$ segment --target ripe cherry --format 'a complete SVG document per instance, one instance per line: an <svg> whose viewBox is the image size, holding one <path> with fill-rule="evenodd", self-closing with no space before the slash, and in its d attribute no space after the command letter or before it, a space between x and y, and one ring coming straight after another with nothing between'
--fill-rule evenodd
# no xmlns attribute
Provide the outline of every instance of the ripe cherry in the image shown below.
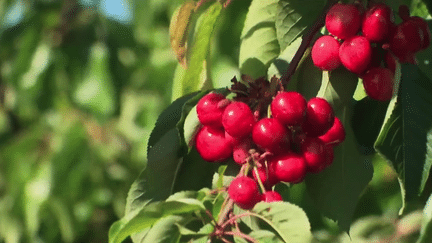
<svg viewBox="0 0 432 243"><path fill-rule="evenodd" d="M269 202L267 203L273 202L282 201L283 199L281 195L278 192L274 191L266 191L262 196L262 201L265 202Z"/></svg>
<svg viewBox="0 0 432 243"><path fill-rule="evenodd" d="M364 88L368 96L376 100L383 101L387 101L391 99L393 90L394 82L394 75L392 71L387 68L379 67L377 68L373 68L367 72L363 77L363 82Z"/></svg>
<svg viewBox="0 0 432 243"><path fill-rule="evenodd" d="M231 199L240 207L244 209L251 209L261 199L260 196L259 189L257 183L253 179L246 176L239 176L234 179L231 183L228 189L228 193Z"/></svg>
<svg viewBox="0 0 432 243"><path fill-rule="evenodd" d="M196 107L198 118L201 124L217 128L218 127L222 127L222 115L226 106L220 105L221 101L225 100L225 97L221 94L213 93L209 93L203 97L199 100Z"/></svg>
<svg viewBox="0 0 432 243"><path fill-rule="evenodd" d="M323 141L322 141L318 138L307 138L302 144L301 146L302 150L302 154L307 165L308 171L313 173L317 173L323 170L326 166L326 156L327 154L325 150L325 145Z"/></svg>
<svg viewBox="0 0 432 243"><path fill-rule="evenodd" d="M206 126L203 126L198 132L195 139L196 144L196 148L198 152L205 161L212 162L217 162L222 161L232 156L233 148L232 141L225 138L225 132L221 129L217 129Z"/></svg>
<svg viewBox="0 0 432 243"><path fill-rule="evenodd" d="M273 157L269 161L270 165L272 166L277 179L284 182L294 183L298 183L304 180L306 172L307 166L304 158L300 155L293 153L286 153L281 155Z"/></svg>
<svg viewBox="0 0 432 243"><path fill-rule="evenodd" d="M256 145L264 150L274 153L279 153L285 150L289 150L289 136L290 134L288 129L278 120L274 118L263 118L255 124L252 132L252 136L253 140Z"/></svg>
<svg viewBox="0 0 432 243"><path fill-rule="evenodd" d="M360 74L364 72L368 66L371 60L372 54L372 49L369 41L365 37L361 36L354 36L344 41L341 46L339 50L339 54L342 64L350 71L357 74Z"/></svg>
<svg viewBox="0 0 432 243"><path fill-rule="evenodd" d="M306 113L307 103L304 97L300 93L292 91L293 92L282 92L277 95L276 96L271 103L271 112L273 117L277 119L283 124L290 126L299 125L304 121Z"/></svg>
<svg viewBox="0 0 432 243"><path fill-rule="evenodd" d="M323 70L331 71L337 69L341 64L339 53L340 43L333 36L325 35L316 40L312 48L311 54L314 65Z"/></svg>
<svg viewBox="0 0 432 243"><path fill-rule="evenodd" d="M431 38L431 32L427 23L423 18L415 16L411 16L413 17L410 17L409 21L413 21L419 27L423 34L423 41L421 46L421 50L423 50L429 47Z"/></svg>
<svg viewBox="0 0 432 243"><path fill-rule="evenodd" d="M367 10L367 11L363 19L362 26L362 30L363 36L367 38L371 42L380 42L385 41L388 37L393 27L394 23L394 16L391 8L385 4L376 4Z"/></svg>
<svg viewBox="0 0 432 243"><path fill-rule="evenodd" d="M247 104L243 102L235 101L230 104L226 107L224 112L222 116L222 123L224 128L227 133L236 138L241 138L247 136L251 133L253 126L255 123L255 119L251 110Z"/></svg>
<svg viewBox="0 0 432 243"><path fill-rule="evenodd" d="M338 3L331 7L327 14L326 13L325 25L328 31L333 35L343 40L351 37L355 35L359 31L361 23L361 14L359 10L355 5Z"/></svg>
<svg viewBox="0 0 432 243"><path fill-rule="evenodd" d="M303 131L310 137L315 137L323 135L331 128L334 122L334 117L335 117L333 109L329 103L323 98L315 97L308 101L307 106L307 110L306 119L302 126Z"/></svg>
<svg viewBox="0 0 432 243"><path fill-rule="evenodd" d="M408 20L396 26L396 27L390 38L389 42L390 46L390 50L398 57L401 63L409 62L415 52L421 51L424 41L424 36L423 32L420 28L415 21L410 21Z"/></svg>
<svg viewBox="0 0 432 243"><path fill-rule="evenodd" d="M338 117L334 117L334 122L332 126L324 135L318 137L326 144L330 144L335 145L342 143L345 139L345 130L342 123Z"/></svg>
<svg viewBox="0 0 432 243"><path fill-rule="evenodd" d="M250 155L249 151L254 147L253 144L251 137L247 137L236 144L234 145L233 150L233 158L235 162L239 164L244 164L246 161L247 163L247 158L251 156Z"/></svg>

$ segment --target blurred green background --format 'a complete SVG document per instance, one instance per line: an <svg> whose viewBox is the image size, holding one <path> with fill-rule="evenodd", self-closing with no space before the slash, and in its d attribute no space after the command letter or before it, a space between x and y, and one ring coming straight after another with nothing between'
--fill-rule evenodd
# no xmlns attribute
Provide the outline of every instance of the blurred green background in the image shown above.
<svg viewBox="0 0 432 243"><path fill-rule="evenodd" d="M0 242L106 242L110 225L123 216L127 193L131 184L146 164L147 140L159 114L169 105L173 96L172 87L177 61L170 48L169 31L170 17L181 1L163 0L34 0L22 1L0 0ZM215 87L226 87L233 76L239 77L238 60L241 31L250 0L238 0L231 3L230 7L223 11L212 43L211 78ZM401 204L399 189L395 175L382 160L376 159L375 177L360 202L356 218L375 215L371 222L381 222L382 216L394 227ZM293 189L290 200L302 206L308 213L312 225L322 240L333 240L339 233L335 223L321 217L304 195L304 188L300 185ZM413 212L422 207L418 205L411 208ZM384 226L372 228L388 230Z"/></svg>

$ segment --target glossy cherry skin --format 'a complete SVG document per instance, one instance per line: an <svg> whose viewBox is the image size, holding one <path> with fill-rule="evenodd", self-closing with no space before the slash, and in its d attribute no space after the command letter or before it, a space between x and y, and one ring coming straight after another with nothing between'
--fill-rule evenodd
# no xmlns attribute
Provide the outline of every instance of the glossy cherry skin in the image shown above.
<svg viewBox="0 0 432 243"><path fill-rule="evenodd" d="M338 117L334 117L334 122L332 126L324 135L318 137L326 144L328 144L337 145L341 143L345 140L345 131L344 127L342 123Z"/></svg>
<svg viewBox="0 0 432 243"><path fill-rule="evenodd" d="M259 191L258 185L253 179L246 176L239 176L234 179L231 183L228 189L228 193L231 199L240 207L244 209L251 209L261 198Z"/></svg>
<svg viewBox="0 0 432 243"><path fill-rule="evenodd" d="M394 82L394 75L392 71L387 68L380 67L376 68L373 68L366 73L363 77L363 85L367 95L372 98L376 100L383 101L387 101L391 99L393 90Z"/></svg>
<svg viewBox="0 0 432 243"><path fill-rule="evenodd" d="M271 103L271 112L273 117L277 119L283 124L289 126L300 125L304 121L306 113L307 102L303 96L297 92L292 91L288 92L282 92L276 95L276 96Z"/></svg>
<svg viewBox="0 0 432 243"><path fill-rule="evenodd" d="M397 25L390 38L389 42L390 46L390 50L398 57L400 62L403 63L410 62L414 54L423 48L424 42L424 36L423 32L416 22L409 20Z"/></svg>
<svg viewBox="0 0 432 243"><path fill-rule="evenodd" d="M391 31L394 25L394 16L391 8L385 4L376 4L369 8L366 12L362 22L362 30L363 36L367 38L371 42L380 42L384 41L388 38Z"/></svg>
<svg viewBox="0 0 432 243"><path fill-rule="evenodd" d="M252 137L255 144L263 150L271 152L275 154L285 151L289 149L289 144L290 131L278 120L274 118L263 118L255 124L252 133Z"/></svg>
<svg viewBox="0 0 432 243"><path fill-rule="evenodd" d="M308 138L301 144L302 154L307 165L307 168L308 172L317 173L323 170L326 166L326 158L327 154L325 150L325 145L323 141L322 141L318 138Z"/></svg>
<svg viewBox="0 0 432 243"><path fill-rule="evenodd" d="M341 64L339 53L340 43L333 36L325 35L316 40L312 48L311 54L312 60L315 66L323 70L331 71L337 69Z"/></svg>
<svg viewBox="0 0 432 243"><path fill-rule="evenodd" d="M345 4L340 3L333 5L326 15L325 24L328 31L333 35L343 40L351 37L357 34L360 28L361 22L361 14L359 10L355 5L351 4Z"/></svg>
<svg viewBox="0 0 432 243"><path fill-rule="evenodd" d="M361 36L354 36L344 41L341 46L339 50L339 54L342 64L350 71L357 74L362 74L366 69L371 61L372 55L372 49L369 41L365 37Z"/></svg>
<svg viewBox="0 0 432 243"><path fill-rule="evenodd" d="M232 156L233 149L233 145L231 140L225 137L225 132L221 129L215 129L207 126L203 126L198 132L195 138L196 148L198 152L205 161L212 162L218 162L227 159Z"/></svg>
<svg viewBox="0 0 432 243"><path fill-rule="evenodd" d="M319 97L315 97L308 101L307 106L307 110L306 119L302 126L303 132L305 132L307 136L311 137L315 137L323 135L331 128L334 122L334 117L335 117L333 109L329 103L324 99Z"/></svg>
<svg viewBox="0 0 432 243"><path fill-rule="evenodd" d="M222 116L222 123L224 128L227 133L236 138L242 138L247 136L251 133L253 126L255 123L255 119L251 110L247 104L243 102L235 101L230 104L226 107Z"/></svg>
<svg viewBox="0 0 432 243"><path fill-rule="evenodd" d="M260 199L264 202L268 202L268 203L272 202L283 201L283 199L281 195L278 192L274 191L268 191L263 194L262 195L262 199Z"/></svg>
<svg viewBox="0 0 432 243"><path fill-rule="evenodd" d="M269 160L271 165L272 166L277 179L284 182L295 183L300 183L304 178L306 174L307 166L305 159L300 155L293 153L286 153L272 158Z"/></svg>
<svg viewBox="0 0 432 243"><path fill-rule="evenodd" d="M199 121L204 125L213 127L215 128L222 127L222 115L224 111L225 107L218 104L226 98L221 94L213 93L209 93L203 97L198 101L196 109Z"/></svg>

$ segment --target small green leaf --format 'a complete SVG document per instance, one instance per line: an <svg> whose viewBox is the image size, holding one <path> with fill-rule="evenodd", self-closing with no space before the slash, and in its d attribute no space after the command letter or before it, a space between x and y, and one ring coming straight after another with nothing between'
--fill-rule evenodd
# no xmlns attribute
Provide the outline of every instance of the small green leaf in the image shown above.
<svg viewBox="0 0 432 243"><path fill-rule="evenodd" d="M392 162L393 166L398 173L402 187L402 191L406 192L406 200L410 200L414 198L423 191L425 185L428 178L432 164L432 149L430 145L432 142L432 111L430 108L432 105L432 81L421 72L417 66L411 65L402 65L402 78L400 87L398 97L391 102L388 109L385 121L375 144L375 149L388 160Z"/></svg>
<svg viewBox="0 0 432 243"><path fill-rule="evenodd" d="M177 224L184 224L189 221L188 217L183 216L179 215L169 215L169 216L162 218L155 223L144 235L138 234L131 236L133 242L148 243L160 243L173 242L177 242L181 235Z"/></svg>
<svg viewBox="0 0 432 243"><path fill-rule="evenodd" d="M262 220L273 228L282 239L286 242L310 242L312 238L311 228L307 217L304 211L299 207L290 203L286 202L280 202L266 203L260 202L253 208L252 212L257 213L252 215Z"/></svg>
<svg viewBox="0 0 432 243"><path fill-rule="evenodd" d="M285 50L285 48L298 38L302 36L308 26L312 26L314 22L321 12L324 6L325 1L308 0L279 0L279 6L278 11L276 17L276 30L277 36L281 50Z"/></svg>
<svg viewBox="0 0 432 243"><path fill-rule="evenodd" d="M188 66L182 82L182 90L173 90L173 92L179 92L183 95L193 92L199 89L200 81L200 77L203 70L204 63L208 55L210 47L210 42L212 35L214 29L218 18L222 10L222 6L220 2L215 2L201 15L198 21L194 39L193 43L190 49L191 53Z"/></svg>
<svg viewBox="0 0 432 243"><path fill-rule="evenodd" d="M183 215L192 213L196 211L200 211L205 210L204 205L199 201L195 199L181 199L177 200L163 202L154 202L147 205L139 210L136 214L132 215L127 215L123 218L112 225L109 232L109 243L120 243L127 237L135 233L139 232L156 224L160 219L173 215Z"/></svg>
<svg viewBox="0 0 432 243"><path fill-rule="evenodd" d="M279 54L280 50L276 35L275 18L277 12L278 4L278 0L253 0L248 11L242 32L240 50L239 61L241 73L256 78L266 76L267 70L273 59L275 59Z"/></svg>

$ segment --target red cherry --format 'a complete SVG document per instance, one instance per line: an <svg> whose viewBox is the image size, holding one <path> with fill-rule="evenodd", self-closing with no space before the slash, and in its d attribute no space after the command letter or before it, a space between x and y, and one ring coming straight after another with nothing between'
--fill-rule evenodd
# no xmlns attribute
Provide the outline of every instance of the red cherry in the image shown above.
<svg viewBox="0 0 432 243"><path fill-rule="evenodd" d="M281 195L278 192L274 191L266 191L262 196L262 201L265 202L269 202L267 203L273 202L282 201L283 199Z"/></svg>
<svg viewBox="0 0 432 243"><path fill-rule="evenodd" d="M274 118L264 118L257 122L254 127L252 132L252 136L254 143L264 150L274 153L279 153L289 149L289 136L290 134L288 129L278 120Z"/></svg>
<svg viewBox="0 0 432 243"><path fill-rule="evenodd" d="M377 68L373 68L367 72L363 77L363 82L364 88L368 96L376 100L383 101L387 101L391 99L393 90L394 80L394 74L390 69L386 68L379 67Z"/></svg>
<svg viewBox="0 0 432 243"><path fill-rule="evenodd" d="M303 131L310 137L315 137L323 135L331 128L334 122L334 117L335 117L333 109L329 103L323 98L315 97L310 100L307 104L307 110L306 119L302 126Z"/></svg>
<svg viewBox="0 0 432 243"><path fill-rule="evenodd" d="M230 140L225 138L225 132L221 129L217 129L206 126L203 126L198 132L195 139L196 145L196 149L203 159L209 162L217 162L222 161L230 157L231 157L233 150L233 146Z"/></svg>
<svg viewBox="0 0 432 243"><path fill-rule="evenodd" d="M314 65L323 70L331 71L337 69L341 64L339 53L340 43L333 36L325 35L316 40L312 48L311 54Z"/></svg>
<svg viewBox="0 0 432 243"><path fill-rule="evenodd" d="M261 181L266 188L270 188L275 185L279 182L274 173L273 167L272 166L268 166L267 168L263 166L264 167L257 168L257 170L252 170L252 173L253 177L256 181L261 180ZM259 175L259 179L258 177Z"/></svg>
<svg viewBox="0 0 432 243"><path fill-rule="evenodd" d="M424 34L420 27L417 25L416 21L406 21L398 25L397 25L390 38L389 42L390 46L390 50L398 57L401 63L409 62L415 52L421 51L424 41Z"/></svg>
<svg viewBox="0 0 432 243"><path fill-rule="evenodd" d="M255 119L251 110L247 104L243 102L235 101L230 104L226 107L224 112L222 116L222 123L224 128L227 133L236 138L241 138L247 136L251 133L253 126L255 123Z"/></svg>
<svg viewBox="0 0 432 243"><path fill-rule="evenodd" d="M331 128L323 135L319 137L325 144L330 144L335 145L339 144L343 142L345 138L345 130L343 126L343 125L338 117L334 117L334 122Z"/></svg>
<svg viewBox="0 0 432 243"><path fill-rule="evenodd" d="M232 181L228 189L228 193L231 199L240 207L244 209L251 209L260 200L260 196L259 189L257 183L253 179L246 176L239 176Z"/></svg>
<svg viewBox="0 0 432 243"><path fill-rule="evenodd" d="M361 36L354 36L344 41L341 46L339 50L339 54L342 64L350 71L357 74L360 74L364 72L368 66L371 60L372 54L372 49L369 41L365 37Z"/></svg>
<svg viewBox="0 0 432 243"><path fill-rule="evenodd" d="M271 103L271 112L273 117L277 119L283 124L290 126L299 125L304 121L306 113L307 103L304 97L300 93L292 91L293 92L282 92L277 95L276 96Z"/></svg>
<svg viewBox="0 0 432 243"><path fill-rule="evenodd" d="M355 5L338 3L338 4L333 5L326 15L325 24L326 28L331 34L343 40L351 37L355 35L359 31L361 23L361 14L359 10Z"/></svg>
<svg viewBox="0 0 432 243"><path fill-rule="evenodd" d="M203 97L198 101L196 109L199 121L204 125L213 127L215 128L222 127L222 115L224 111L225 107L218 104L226 98L221 94L213 93L209 93Z"/></svg>
<svg viewBox="0 0 432 243"><path fill-rule="evenodd" d="M326 156L325 145L323 141L322 141L318 138L307 138L302 144L301 146L302 150L302 154L307 165L308 171L308 172L317 173L323 170L326 166Z"/></svg>
<svg viewBox="0 0 432 243"><path fill-rule="evenodd" d="M241 164L243 164L248 161L246 160L250 155L249 151L253 148L253 143L251 138L249 137L248 137L244 139L237 144L234 145L233 152L233 158L236 163Z"/></svg>
<svg viewBox="0 0 432 243"><path fill-rule="evenodd" d="M269 161L270 165L272 166L277 179L284 182L294 183L298 183L304 180L306 172L307 166L304 158L300 155L293 153L287 153L271 158Z"/></svg>
<svg viewBox="0 0 432 243"><path fill-rule="evenodd" d="M431 36L431 32L427 23L423 18L415 16L411 17L408 21L412 21L417 24L418 28L419 27L423 34L423 41L421 46L421 50L428 48L430 44Z"/></svg>
<svg viewBox="0 0 432 243"><path fill-rule="evenodd" d="M362 26L362 30L363 36L367 38L371 42L381 42L387 39L392 28L394 24L394 16L391 8L384 4L376 4L367 10L367 11L363 19Z"/></svg>

